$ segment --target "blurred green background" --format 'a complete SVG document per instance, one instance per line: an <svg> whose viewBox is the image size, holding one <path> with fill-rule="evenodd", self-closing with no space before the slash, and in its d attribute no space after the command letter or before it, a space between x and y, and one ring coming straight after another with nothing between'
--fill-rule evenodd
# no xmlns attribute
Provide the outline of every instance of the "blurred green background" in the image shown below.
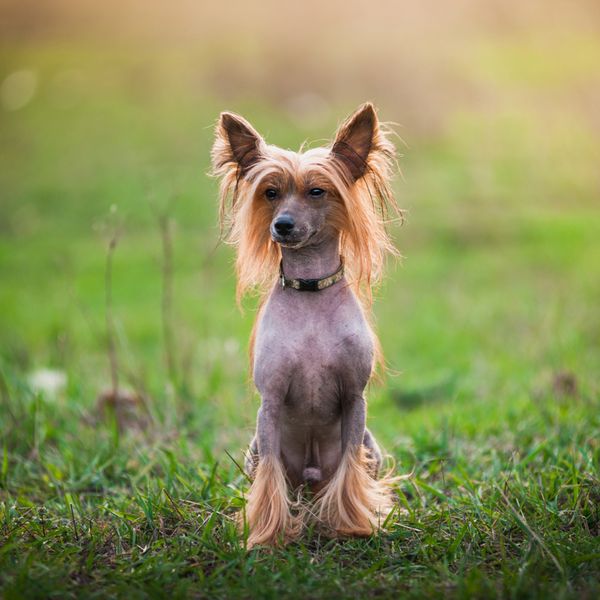
<svg viewBox="0 0 600 600"><path fill-rule="evenodd" d="M415 597L598 597L600 538L600 5L596 0L405 2L194 2L6 0L0 8L0 588L4 597L137 597L282 597L394 596L400 589ZM407 219L392 232L404 259L389 264L385 281L375 294L374 315L390 370L383 384L369 388L369 426L409 478L398 484L398 512L384 536L338 543L310 534L281 552L246 555L230 515L241 506L246 482L235 466L251 436L258 402L249 380L246 351L257 299L247 299L244 314L236 309L232 250L218 242L216 182L207 175L214 125L221 110L240 112L272 143L288 148L327 141L343 118L366 99L376 102L381 119L395 124L401 170L393 186ZM111 387L105 305L107 247L118 231L112 269L112 313L120 386L130 393L108 411L106 391ZM165 277L164 231L168 231L172 277ZM163 298L172 283L172 301Z"/></svg>
<svg viewBox="0 0 600 600"><path fill-rule="evenodd" d="M536 388L547 389L563 371L573 375L585 392L597 397L600 329L600 12L597 3L458 2L453 4L380 2L367 9L361 2L247 3L208 4L86 3L63 1L44 4L9 2L3 9L0 67L0 233L0 342L3 359L27 374L46 367L64 372L83 406L93 407L97 395L109 382L104 319L104 267L108 240L115 227L121 231L113 268L113 298L121 376L134 387L142 381L150 396L167 398L161 318L162 252L159 215L167 215L173 223L174 281L173 318L178 366L194 407L205 407L207 444L244 444L257 408L247 385L246 342L253 317L253 301L243 315L235 307L231 249L218 244L215 183L207 175L213 126L221 109L241 112L273 143L296 149L303 140L326 141L346 114L366 99L377 103L381 119L395 123L402 173L395 185L399 203L406 211L406 223L393 231L404 260L391 266L374 308L391 375L383 388L373 389L372 425L391 447L413 427L466 411L473 423L525 401Z"/></svg>

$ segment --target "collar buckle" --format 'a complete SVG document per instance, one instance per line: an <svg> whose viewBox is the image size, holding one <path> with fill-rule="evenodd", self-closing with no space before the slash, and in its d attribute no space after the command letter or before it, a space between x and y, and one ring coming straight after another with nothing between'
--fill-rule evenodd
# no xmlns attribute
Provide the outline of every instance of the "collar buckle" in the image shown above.
<svg viewBox="0 0 600 600"><path fill-rule="evenodd" d="M316 279L304 279L298 278L299 288L300 291L319 291L319 282L322 280Z"/></svg>

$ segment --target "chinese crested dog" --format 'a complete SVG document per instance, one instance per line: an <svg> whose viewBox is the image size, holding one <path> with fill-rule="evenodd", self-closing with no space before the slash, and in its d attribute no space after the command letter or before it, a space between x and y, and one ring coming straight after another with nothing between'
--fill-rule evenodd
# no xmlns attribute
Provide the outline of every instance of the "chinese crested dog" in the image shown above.
<svg viewBox="0 0 600 600"><path fill-rule="evenodd" d="M400 214L389 186L395 151L371 104L366 103L339 127L331 146L294 152L269 145L244 118L230 113L221 113L212 152L213 173L220 178L220 215L226 238L237 250L238 300L250 289L258 289L265 295L252 335L250 352L254 382L262 400L258 413L256 434L250 445L246 469L252 481L245 510L248 532L248 546L282 544L295 538L309 518L336 536L367 536L379 528L393 506L392 477L380 475L382 455L374 436L366 427L365 389L380 355L378 342L368 321L372 286L380 277L385 255L397 253L385 228L388 211ZM300 489L312 491L302 503L296 500Z"/></svg>

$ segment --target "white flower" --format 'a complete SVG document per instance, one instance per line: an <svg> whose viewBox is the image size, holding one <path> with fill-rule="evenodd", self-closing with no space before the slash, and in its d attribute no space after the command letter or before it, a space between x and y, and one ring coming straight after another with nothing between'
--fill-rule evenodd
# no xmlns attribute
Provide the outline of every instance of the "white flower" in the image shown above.
<svg viewBox="0 0 600 600"><path fill-rule="evenodd" d="M56 397L65 387L67 383L67 377L65 372L47 368L41 368L34 371L30 374L28 379L31 386L35 391L41 392L50 397Z"/></svg>

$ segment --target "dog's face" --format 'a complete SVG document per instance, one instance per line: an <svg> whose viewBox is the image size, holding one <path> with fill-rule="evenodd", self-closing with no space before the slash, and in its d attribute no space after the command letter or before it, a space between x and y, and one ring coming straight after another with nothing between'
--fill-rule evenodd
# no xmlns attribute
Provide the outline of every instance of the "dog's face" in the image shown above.
<svg viewBox="0 0 600 600"><path fill-rule="evenodd" d="M354 114L340 130L331 146L326 148L318 148L298 153L267 145L259 134L241 117L228 113L221 114L220 129L224 133L223 140L237 166L238 175L248 186L255 212L263 216L263 222L272 241L282 246L296 249L318 243L339 229L344 205L340 197L340 186L345 189L364 174L377 123L376 116L372 106L368 104Z"/></svg>
<svg viewBox="0 0 600 600"><path fill-rule="evenodd" d="M302 155L295 154L288 156L289 161L283 161L281 169L258 177L255 199L257 203L266 203L271 213L269 232L273 241L285 247L300 248L311 243L317 243L331 232L328 216L337 200L335 187L326 175Z"/></svg>
<svg viewBox="0 0 600 600"><path fill-rule="evenodd" d="M385 254L397 252L385 229L387 210L400 214L389 185L395 150L385 129L380 127L373 105L367 103L362 106L341 125L330 145L296 153L267 144L249 123L241 117L230 113L221 114L212 151L213 173L220 178L220 221L224 238L237 247L238 299L250 287L266 288L272 283L282 256L281 248L299 249L320 244L324 240L337 236L347 275L357 288L364 283L367 289L380 275Z"/></svg>

